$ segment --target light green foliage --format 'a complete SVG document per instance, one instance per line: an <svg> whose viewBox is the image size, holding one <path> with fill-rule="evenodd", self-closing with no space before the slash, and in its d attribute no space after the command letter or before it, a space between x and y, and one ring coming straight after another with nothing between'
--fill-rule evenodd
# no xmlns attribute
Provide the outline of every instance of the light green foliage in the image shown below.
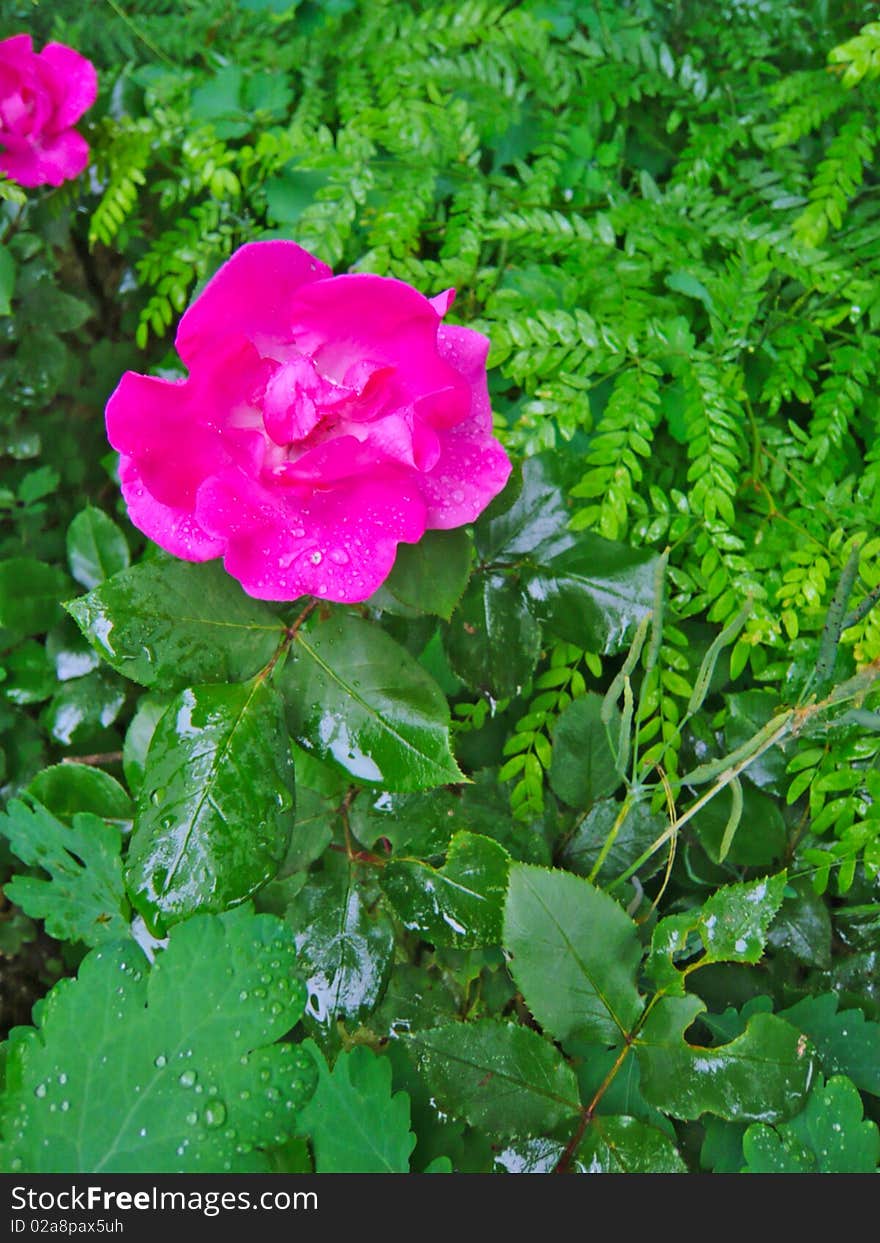
<svg viewBox="0 0 880 1243"><path fill-rule="evenodd" d="M304 989L291 973L296 965L291 936L276 919L241 910L218 917L204 915L177 928L152 969L134 944L113 943L86 956L76 980L65 980L40 1007L35 1028L19 1029L9 1048L3 1104L3 1168L33 1172L192 1172L201 1170L258 1171L268 1168L260 1149L283 1143L291 1133L293 1113L311 1097L316 1079L315 1067L304 1049L276 1042L302 1013ZM272 971L272 990L261 985L262 976Z"/></svg>
<svg viewBox="0 0 880 1243"><path fill-rule="evenodd" d="M417 1138L410 1130L409 1100L405 1092L392 1093L390 1062L361 1046L339 1056L331 1071L316 1045L308 1043L304 1046L315 1060L318 1073L318 1083L314 1096L298 1117L299 1131L310 1136L317 1173L347 1173L384 1174L409 1172L409 1158Z"/></svg>
<svg viewBox="0 0 880 1243"><path fill-rule="evenodd" d="M823 1085L820 1080L814 1088L803 1111L788 1122L774 1128L759 1124L748 1127L743 1138L743 1149L747 1161L746 1172L755 1173L874 1173L880 1158L880 1136L876 1123L863 1120L863 1107L855 1086L845 1076L835 1076Z"/></svg>

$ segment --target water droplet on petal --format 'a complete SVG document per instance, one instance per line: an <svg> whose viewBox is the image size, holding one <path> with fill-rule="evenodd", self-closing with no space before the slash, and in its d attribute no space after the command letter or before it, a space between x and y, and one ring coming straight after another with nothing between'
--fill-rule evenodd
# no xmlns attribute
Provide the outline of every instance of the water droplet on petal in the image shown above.
<svg viewBox="0 0 880 1243"><path fill-rule="evenodd" d="M309 555L309 559L312 564L317 566L323 561L323 555L321 551L316 549Z"/></svg>
<svg viewBox="0 0 880 1243"><path fill-rule="evenodd" d="M331 550L329 557L334 564L342 566L348 564L350 559L348 553L340 548Z"/></svg>

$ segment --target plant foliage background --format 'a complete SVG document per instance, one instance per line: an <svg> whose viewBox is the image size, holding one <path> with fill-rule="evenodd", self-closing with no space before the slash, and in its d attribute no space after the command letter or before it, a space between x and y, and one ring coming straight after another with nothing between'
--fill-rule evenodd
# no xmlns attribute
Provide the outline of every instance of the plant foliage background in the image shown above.
<svg viewBox="0 0 880 1243"><path fill-rule="evenodd" d="M0 31L68 42L97 64L102 92L84 124L93 160L85 177L47 194L0 183L0 450L0 718L6 810L0 821L0 1003L6 1032L0 1138L3 1168L37 1170L511 1171L870 1171L880 1157L880 890L880 404L880 196L872 162L880 128L880 23L867 0L415 2L3 0ZM103 405L125 367L173 374L172 329L198 287L240 243L289 236L335 267L403 277L428 294L456 286L454 316L489 335L497 432L524 465L477 526L403 548L391 579L365 607L274 608L249 599L219 567L168 560L127 524L103 430Z"/></svg>

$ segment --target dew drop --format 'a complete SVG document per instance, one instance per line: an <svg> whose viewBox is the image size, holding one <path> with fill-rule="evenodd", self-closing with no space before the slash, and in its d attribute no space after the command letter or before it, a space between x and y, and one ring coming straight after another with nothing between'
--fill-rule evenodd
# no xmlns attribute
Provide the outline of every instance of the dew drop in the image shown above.
<svg viewBox="0 0 880 1243"><path fill-rule="evenodd" d="M179 1083L185 1087L191 1087L195 1084L197 1077L197 1073L192 1070L185 1070L179 1077Z"/></svg>
<svg viewBox="0 0 880 1243"><path fill-rule="evenodd" d="M163 1054L159 1054L154 1060L154 1064L156 1068L160 1069L164 1068L167 1063L167 1057Z"/></svg>
<svg viewBox="0 0 880 1243"><path fill-rule="evenodd" d="M323 559L323 555L320 550L314 550L309 556L310 562L314 565L320 565Z"/></svg>
<svg viewBox="0 0 880 1243"><path fill-rule="evenodd" d="M349 563L350 559L348 554L342 549L338 548L332 550L329 554L330 559L335 565L343 566Z"/></svg>
<svg viewBox="0 0 880 1243"><path fill-rule="evenodd" d="M46 1084L40 1083L34 1090L34 1095L38 1098L42 1099L46 1096L47 1088Z"/></svg>
<svg viewBox="0 0 880 1243"><path fill-rule="evenodd" d="M204 1120L207 1127L215 1128L223 1125L227 1117L227 1111L224 1103L220 1100L216 1100L211 1102L206 1108L204 1112Z"/></svg>
<svg viewBox="0 0 880 1243"><path fill-rule="evenodd" d="M191 1112L186 1115L185 1120L188 1125L195 1125L198 1120L198 1116L195 1112Z"/></svg>

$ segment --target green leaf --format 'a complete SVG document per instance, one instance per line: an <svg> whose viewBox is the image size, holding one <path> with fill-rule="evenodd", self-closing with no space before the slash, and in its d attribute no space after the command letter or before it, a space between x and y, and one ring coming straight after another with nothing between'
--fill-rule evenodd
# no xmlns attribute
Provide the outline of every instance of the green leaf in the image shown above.
<svg viewBox="0 0 880 1243"><path fill-rule="evenodd" d="M863 1105L856 1087L848 1078L838 1075L814 1087L802 1112L788 1122L775 1128L759 1124L750 1126L745 1133L743 1144L747 1173L874 1173L880 1160L880 1136L876 1123L863 1120Z"/></svg>
<svg viewBox="0 0 880 1243"><path fill-rule="evenodd" d="M131 790L136 793L143 782L149 747L158 724L173 699L171 694L145 694L139 699L137 709L126 732L123 749L123 768L126 780Z"/></svg>
<svg viewBox="0 0 880 1243"><path fill-rule="evenodd" d="M379 784L390 790L409 791L463 780L450 750L448 703L437 685L402 647L376 626L343 613L335 613L326 620L299 630L279 682L288 710L288 724L295 739L306 751L333 762L361 782Z"/></svg>
<svg viewBox="0 0 880 1243"><path fill-rule="evenodd" d="M748 779L742 782L743 806L742 815L726 857L729 863L742 867L770 867L783 857L787 843L786 825L778 803L754 787ZM693 819L692 824L701 844L713 862L719 862L721 848L732 808L732 792L727 788L714 797Z"/></svg>
<svg viewBox="0 0 880 1243"><path fill-rule="evenodd" d="M471 688L484 691L496 699L509 698L519 694L535 668L541 649L541 629L526 606L526 599L515 580L499 573L476 573L444 633L444 644L453 672Z"/></svg>
<svg viewBox="0 0 880 1243"><path fill-rule="evenodd" d="M776 918L770 928L767 940L768 945L777 950L785 950L800 962L826 970L831 966L832 932L831 919L827 903L821 895L816 894L809 876L791 878L789 891Z"/></svg>
<svg viewBox="0 0 880 1243"><path fill-rule="evenodd" d="M571 545L544 558L522 573L531 609L553 634L562 639L594 652L605 653L618 651L652 608L657 557L647 549L633 549L586 532L571 536Z"/></svg>
<svg viewBox="0 0 880 1243"><path fill-rule="evenodd" d="M660 920L654 929L650 955L644 968L658 988L678 995L684 995L687 971L719 962L757 963L762 956L770 924L781 906L787 881L785 871L777 875L752 882L721 887L699 908ZM695 948L693 936L698 936L704 951L699 959L691 961ZM686 972L679 970L675 962L683 957L689 959Z"/></svg>
<svg viewBox="0 0 880 1243"><path fill-rule="evenodd" d="M67 532L67 554L71 575L87 589L95 588L106 579L128 567L131 558L125 537L119 527L103 511L88 505L72 520Z"/></svg>
<svg viewBox="0 0 880 1243"><path fill-rule="evenodd" d="M410 1102L406 1092L392 1093L392 1069L390 1061L361 1046L340 1054L331 1071L315 1042L309 1041L304 1044L317 1066L318 1084L314 1096L298 1118L298 1130L311 1138L317 1173L395 1174L409 1172L409 1160L417 1138L410 1130Z"/></svg>
<svg viewBox="0 0 880 1243"><path fill-rule="evenodd" d="M417 544L400 543L392 572L383 584L383 591L388 592L400 603L420 613L434 614L448 620L461 597L467 583L471 565L472 541L466 529L461 528L450 531L427 531Z"/></svg>
<svg viewBox="0 0 880 1243"><path fill-rule="evenodd" d="M221 910L248 897L275 874L287 848L294 817L294 774L279 697L263 680L246 685L192 687L181 692L166 711L156 729L147 758L143 784L138 793L135 823L125 872L133 899L143 915L170 924L197 911Z"/></svg>
<svg viewBox="0 0 880 1243"><path fill-rule="evenodd" d="M1 1103L4 1141L0 1145L0 1164L6 1170L100 1174L142 1172L261 1172L269 1168L261 1149L287 1140L293 1113L311 1097L316 1079L314 1062L300 1046L277 1042L301 1016L305 991L295 975L297 965L291 936L279 920L242 909L219 916L198 916L172 930L168 946L150 971L136 946L114 944L88 953L75 980L63 979L39 1006L36 1028L18 1030L9 1047L6 1094Z"/></svg>
<svg viewBox="0 0 880 1243"><path fill-rule="evenodd" d="M459 831L452 839L444 866L438 870L419 860L393 860L382 870L381 885L405 927L437 946L475 947L497 944L501 940L503 911L510 860L506 851L486 836Z"/></svg>
<svg viewBox="0 0 880 1243"><path fill-rule="evenodd" d="M87 594L65 606L99 654L125 677L149 687L180 689L188 684L215 681L243 681L265 666L283 638L283 624L266 606L248 596L217 562L195 563L157 559L125 569Z"/></svg>
<svg viewBox="0 0 880 1243"><path fill-rule="evenodd" d="M789 1117L801 1107L813 1077L814 1060L806 1035L774 1015L763 1013L752 1015L743 1034L727 1044L711 1047L690 1045L684 1035L706 1006L697 996L661 997L650 1009L634 1043L641 1068L641 1089L646 1100L662 1111L680 1119L695 1119L707 1112L730 1121L771 1121Z"/></svg>
<svg viewBox="0 0 880 1243"><path fill-rule="evenodd" d="M622 820L596 877L597 882L608 882L629 868L661 834L666 826L665 818L652 812L648 804L643 802L631 805ZM585 877L590 874L623 809L623 805L611 799L602 799L595 803L585 817L579 819L574 832L562 850L561 861L567 869ZM641 868L639 874L643 879L649 877L662 867L664 862L662 855L655 854Z"/></svg>
<svg viewBox="0 0 880 1243"><path fill-rule="evenodd" d="M381 909L373 913L369 900L346 866L338 871L311 876L287 911L286 918L294 933L297 950L307 975L308 1015L322 1030L330 1030L338 1019L363 1020L374 1010L381 998L391 970L394 950L394 938L390 922Z"/></svg>
<svg viewBox="0 0 880 1243"><path fill-rule="evenodd" d="M512 954L511 972L531 1011L541 1026L556 1040L581 1039L617 1043L631 1031L643 1008L635 980L641 952L636 926L613 899L580 877L568 873L515 863L511 868L504 924L504 945Z"/></svg>
<svg viewBox="0 0 880 1243"><path fill-rule="evenodd" d="M41 714L41 723L56 742L65 747L94 744L99 747L106 736L105 732L116 721L125 703L125 689L115 677L108 676L106 672L100 670L61 684Z"/></svg>
<svg viewBox="0 0 880 1243"><path fill-rule="evenodd" d="M673 1140L660 1130L632 1117L599 1115L591 1120L583 1140L577 1150L575 1160L587 1173L609 1173L664 1174L687 1173L687 1168Z"/></svg>
<svg viewBox="0 0 880 1243"><path fill-rule="evenodd" d="M408 963L399 963L394 967L381 1004L373 1014L370 1027L381 1035L397 1036L404 1032L438 1026L455 1018L458 1008L455 997L445 981L436 973Z"/></svg>
<svg viewBox="0 0 880 1243"><path fill-rule="evenodd" d="M11 312L11 300L14 294L16 277L16 266L14 258L6 246L0 244L0 316L8 316Z"/></svg>
<svg viewBox="0 0 880 1243"><path fill-rule="evenodd" d="M56 678L44 645L32 639L23 642L2 659L6 676L0 689L7 700L19 706L34 704L49 699L56 688Z"/></svg>
<svg viewBox="0 0 880 1243"><path fill-rule="evenodd" d="M475 524L476 547L484 562L515 562L532 554L537 560L571 544L572 537L567 529L571 514L566 504L564 482L559 460L555 455L545 454L529 458L522 464L521 473L514 473L506 488Z"/></svg>
<svg viewBox="0 0 880 1243"><path fill-rule="evenodd" d="M4 886L7 897L32 917L44 920L48 934L60 940L81 941L90 946L128 935L128 907L123 882L121 856L121 835L118 828L87 812L75 814L71 825L65 824L36 802L31 806L20 800L11 800L6 813L0 815L0 834L6 837L13 851L26 866L42 869L49 877L15 876Z"/></svg>
<svg viewBox="0 0 880 1243"><path fill-rule="evenodd" d="M588 808L597 801L614 793L621 783L622 777L611 741L616 745L621 719L619 711L613 706L608 726L601 719L602 699L598 694L588 692L568 705L558 718L554 729L550 784L556 794L565 802L578 809Z"/></svg>
<svg viewBox="0 0 880 1243"><path fill-rule="evenodd" d="M580 1111L575 1075L556 1048L532 1030L488 1019L472 1023L456 1023L411 1034L406 1038L421 1072L441 1109L493 1134L526 1136L547 1131Z"/></svg>
<svg viewBox="0 0 880 1243"><path fill-rule="evenodd" d="M119 782L109 774L91 765L72 763L63 763L48 767L37 774L27 787L27 793L58 818L68 823L77 812L87 812L116 824L123 829L130 828L134 812L131 799Z"/></svg>
<svg viewBox="0 0 880 1243"><path fill-rule="evenodd" d="M832 992L806 998L780 1012L780 1017L807 1034L817 1051L822 1068L826 1074L844 1074L859 1089L880 1097L880 1024L866 1020L861 1010L849 1009L838 1012L839 998Z"/></svg>
<svg viewBox="0 0 880 1243"><path fill-rule="evenodd" d="M29 557L20 557L0 562L0 626L22 637L46 632L63 616L61 603L69 588L69 580L60 569Z"/></svg>

